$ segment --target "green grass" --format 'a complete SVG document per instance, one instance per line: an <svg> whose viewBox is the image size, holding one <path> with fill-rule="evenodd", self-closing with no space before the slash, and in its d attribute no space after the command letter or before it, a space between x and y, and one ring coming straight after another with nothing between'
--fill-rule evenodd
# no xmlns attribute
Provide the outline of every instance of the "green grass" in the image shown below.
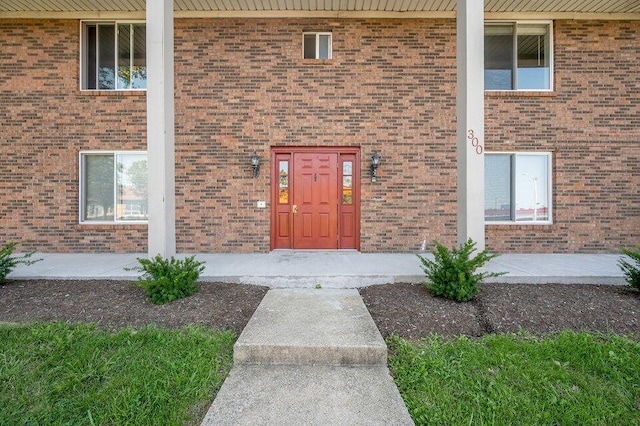
<svg viewBox="0 0 640 426"><path fill-rule="evenodd" d="M236 337L234 333L193 327L172 331L151 326L136 330L128 329L112 332L99 329L92 325L57 323L45 323L29 325L0 324L0 425L167 425L198 424L232 365L232 347Z"/></svg>
<svg viewBox="0 0 640 426"><path fill-rule="evenodd" d="M435 337L424 340L422 344L412 344L395 336L388 340L390 351L390 368L407 406L416 424L455 425L640 425L640 341L620 336L567 332L546 338L536 338L524 335L491 335L475 340L462 337L452 340Z"/></svg>

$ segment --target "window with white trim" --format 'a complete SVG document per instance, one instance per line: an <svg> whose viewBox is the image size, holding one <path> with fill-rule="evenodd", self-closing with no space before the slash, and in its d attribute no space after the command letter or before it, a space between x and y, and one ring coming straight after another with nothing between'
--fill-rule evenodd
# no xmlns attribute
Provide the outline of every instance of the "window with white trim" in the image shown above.
<svg viewBox="0 0 640 426"><path fill-rule="evenodd" d="M552 22L486 22L484 28L485 32L484 41L484 56L485 68L484 72L485 90L551 90L553 86L552 77Z"/></svg>
<svg viewBox="0 0 640 426"><path fill-rule="evenodd" d="M551 202L552 198L551 189L551 153L539 153L485 153L485 222L520 223L550 223L552 219L551 212Z"/></svg>
<svg viewBox="0 0 640 426"><path fill-rule="evenodd" d="M303 59L332 59L332 32L305 32L303 35Z"/></svg>
<svg viewBox="0 0 640 426"><path fill-rule="evenodd" d="M146 56L146 23L116 22L83 22L81 34L82 53L81 78L81 89L86 90L126 90L145 89L147 77Z"/></svg>
<svg viewBox="0 0 640 426"><path fill-rule="evenodd" d="M80 223L124 223L148 221L147 160L147 153L143 151L111 152L80 152Z"/></svg>

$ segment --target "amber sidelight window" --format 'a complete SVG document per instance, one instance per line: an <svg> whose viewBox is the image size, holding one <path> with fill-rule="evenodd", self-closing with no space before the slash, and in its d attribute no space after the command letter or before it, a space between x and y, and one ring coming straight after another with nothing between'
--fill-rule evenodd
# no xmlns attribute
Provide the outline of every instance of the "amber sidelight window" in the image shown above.
<svg viewBox="0 0 640 426"><path fill-rule="evenodd" d="M288 177L289 173L289 166L288 161L279 161L279 204L287 204L289 201L289 181Z"/></svg>
<svg viewBox="0 0 640 426"><path fill-rule="evenodd" d="M353 202L353 161L343 161L343 175L342 196L342 200L343 204L351 205Z"/></svg>

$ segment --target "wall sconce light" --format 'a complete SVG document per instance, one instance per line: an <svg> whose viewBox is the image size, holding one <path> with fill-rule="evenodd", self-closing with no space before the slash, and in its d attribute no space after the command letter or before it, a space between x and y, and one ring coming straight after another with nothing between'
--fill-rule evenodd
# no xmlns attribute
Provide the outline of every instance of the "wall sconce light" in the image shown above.
<svg viewBox="0 0 640 426"><path fill-rule="evenodd" d="M372 182L376 182L377 178L377 169L380 163L380 157L377 151L374 151L372 158L371 167L371 180Z"/></svg>
<svg viewBox="0 0 640 426"><path fill-rule="evenodd" d="M258 177L260 165L260 161L258 156L257 155L256 151L254 151L253 155L251 158L251 163L253 170L253 176L254 178Z"/></svg>

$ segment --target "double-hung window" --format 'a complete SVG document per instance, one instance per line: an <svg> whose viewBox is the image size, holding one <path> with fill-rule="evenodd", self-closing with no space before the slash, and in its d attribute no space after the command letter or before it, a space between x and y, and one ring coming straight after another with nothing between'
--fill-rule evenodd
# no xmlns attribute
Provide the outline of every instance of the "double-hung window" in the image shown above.
<svg viewBox="0 0 640 426"><path fill-rule="evenodd" d="M490 22L485 24L484 53L485 71L484 76L485 90L551 90L553 86L552 75L552 24L548 22Z"/></svg>
<svg viewBox="0 0 640 426"><path fill-rule="evenodd" d="M332 32L305 32L303 35L303 59L332 59Z"/></svg>
<svg viewBox="0 0 640 426"><path fill-rule="evenodd" d="M146 56L146 23L96 22L82 22L82 56L81 89L86 90L126 90L145 89L147 77Z"/></svg>
<svg viewBox="0 0 640 426"><path fill-rule="evenodd" d="M485 153L485 222L490 223L500 222L507 223L550 223L552 219L551 212L551 153L539 153Z"/></svg>
<svg viewBox="0 0 640 426"><path fill-rule="evenodd" d="M80 152L80 223L124 223L146 221L148 216L147 159L147 153L143 151L111 152L98 151L100 152Z"/></svg>

